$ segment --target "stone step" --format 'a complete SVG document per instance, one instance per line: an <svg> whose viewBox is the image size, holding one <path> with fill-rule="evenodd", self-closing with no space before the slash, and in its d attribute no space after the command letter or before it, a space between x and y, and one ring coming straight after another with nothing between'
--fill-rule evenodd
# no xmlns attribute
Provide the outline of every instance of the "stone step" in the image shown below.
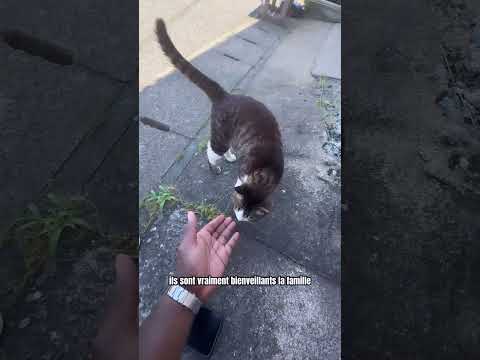
<svg viewBox="0 0 480 360"><path fill-rule="evenodd" d="M306 16L324 21L337 23L341 22L341 5L335 3L330 1L324 0L305 0Z"/></svg>

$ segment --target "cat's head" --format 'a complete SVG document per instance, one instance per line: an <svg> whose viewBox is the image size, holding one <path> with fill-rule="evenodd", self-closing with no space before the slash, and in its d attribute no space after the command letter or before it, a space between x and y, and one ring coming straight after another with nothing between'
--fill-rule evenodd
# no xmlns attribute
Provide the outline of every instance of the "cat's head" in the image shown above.
<svg viewBox="0 0 480 360"><path fill-rule="evenodd" d="M248 221L252 222L258 220L266 215L270 213L272 205L269 197L270 192L247 183L235 186L235 191L233 195L233 202L235 215L238 221Z"/></svg>

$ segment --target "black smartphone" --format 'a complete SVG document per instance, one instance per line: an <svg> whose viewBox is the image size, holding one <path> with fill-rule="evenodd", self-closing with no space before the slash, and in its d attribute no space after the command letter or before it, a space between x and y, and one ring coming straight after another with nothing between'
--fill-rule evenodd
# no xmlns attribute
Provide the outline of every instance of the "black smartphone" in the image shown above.
<svg viewBox="0 0 480 360"><path fill-rule="evenodd" d="M223 324L223 318L212 311L204 307L201 307L194 320L187 344L192 348L204 355L210 357L212 353Z"/></svg>

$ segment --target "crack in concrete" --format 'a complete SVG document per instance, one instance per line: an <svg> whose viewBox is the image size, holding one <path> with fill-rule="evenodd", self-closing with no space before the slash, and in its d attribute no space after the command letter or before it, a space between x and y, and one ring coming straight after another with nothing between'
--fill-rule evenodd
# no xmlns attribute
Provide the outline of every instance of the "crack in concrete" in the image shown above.
<svg viewBox="0 0 480 360"><path fill-rule="evenodd" d="M97 131L99 127L103 125L109 119L105 118L104 120L100 122L93 128L86 132L78 142L76 146L72 149L65 159L61 163L57 169L53 174L53 177L57 176L63 169L66 163L71 159L75 152L79 149L86 139ZM118 92L114 95L112 100L101 114L104 114L111 110L116 103L117 99L124 89L125 88L120 88Z"/></svg>
<svg viewBox="0 0 480 360"><path fill-rule="evenodd" d="M95 176L99 170L105 162L116 146L121 140L132 126L138 126L136 122L133 122L125 128L121 134L111 145L106 152L105 155L97 166L92 172L85 182L82 183L82 192L84 192L85 188Z"/></svg>
<svg viewBox="0 0 480 360"><path fill-rule="evenodd" d="M254 45L258 46L258 42L257 44L256 42L251 40L237 35L238 38L244 41Z"/></svg>
<svg viewBox="0 0 480 360"><path fill-rule="evenodd" d="M104 77L108 79L113 82L128 85L135 83L131 80L124 80L116 77L112 75L105 71L99 70L96 69L88 65L81 63L74 63L74 66L76 66L82 69L98 76Z"/></svg>
<svg viewBox="0 0 480 360"><path fill-rule="evenodd" d="M198 145L201 140L199 136L209 123L209 119L202 124L202 125L193 138L188 138L192 140L187 144L182 153L183 155L182 159L176 159L169 167L161 177L161 182L173 183L179 178L185 169L192 160L195 155L198 149Z"/></svg>

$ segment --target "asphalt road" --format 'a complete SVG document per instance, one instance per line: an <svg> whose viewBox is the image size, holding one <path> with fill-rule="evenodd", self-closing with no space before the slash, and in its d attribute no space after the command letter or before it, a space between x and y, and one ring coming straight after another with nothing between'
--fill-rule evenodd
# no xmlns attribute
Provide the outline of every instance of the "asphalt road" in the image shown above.
<svg viewBox="0 0 480 360"><path fill-rule="evenodd" d="M139 19L139 88L140 92L145 86L152 84L172 68L168 61L163 55L156 41L153 29L156 18L161 17L166 21L170 34L176 46L186 58L191 58L203 52L224 37L254 23L256 20L248 16L261 2L257 0L227 1L221 0L184 0L168 1L140 0Z"/></svg>

